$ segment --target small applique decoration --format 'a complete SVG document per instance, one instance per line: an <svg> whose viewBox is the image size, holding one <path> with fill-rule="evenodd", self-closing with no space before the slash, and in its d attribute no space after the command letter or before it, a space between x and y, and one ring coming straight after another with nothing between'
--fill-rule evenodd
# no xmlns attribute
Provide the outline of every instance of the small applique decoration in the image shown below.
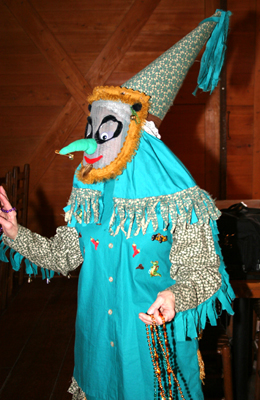
<svg viewBox="0 0 260 400"><path fill-rule="evenodd" d="M78 237L81 238L82 236L81 232L80 234L79 232Z"/></svg>
<svg viewBox="0 0 260 400"><path fill-rule="evenodd" d="M167 236L161 235L160 233L156 233L158 234L152 235L151 239L152 241L156 240L160 242L161 243L167 241L168 237L167 239Z"/></svg>
<svg viewBox="0 0 260 400"><path fill-rule="evenodd" d="M138 254L140 253L140 249L137 249L137 248L136 244L134 244L132 245L133 249L134 253L133 252L133 257L134 257Z"/></svg>
<svg viewBox="0 0 260 400"><path fill-rule="evenodd" d="M99 244L99 240L94 240L96 239L91 238L91 242L94 244L95 248L96 251Z"/></svg>
<svg viewBox="0 0 260 400"><path fill-rule="evenodd" d="M162 277L160 276L162 275L157 272L159 268L158 261L151 261L152 265L152 266L148 272L149 273L151 277L157 276Z"/></svg>
<svg viewBox="0 0 260 400"><path fill-rule="evenodd" d="M143 270L144 268L142 264L139 264L137 268L136 266L136 269L140 269Z"/></svg>

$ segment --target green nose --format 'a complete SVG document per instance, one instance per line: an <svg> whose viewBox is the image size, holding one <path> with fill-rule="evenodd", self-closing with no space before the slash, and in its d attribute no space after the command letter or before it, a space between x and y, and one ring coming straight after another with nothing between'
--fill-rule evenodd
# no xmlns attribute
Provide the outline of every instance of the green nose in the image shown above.
<svg viewBox="0 0 260 400"><path fill-rule="evenodd" d="M93 139L80 139L76 141L71 143L67 146L63 148L58 152L62 155L64 155L77 151L83 151L88 154L92 154L96 151L97 147L97 142Z"/></svg>

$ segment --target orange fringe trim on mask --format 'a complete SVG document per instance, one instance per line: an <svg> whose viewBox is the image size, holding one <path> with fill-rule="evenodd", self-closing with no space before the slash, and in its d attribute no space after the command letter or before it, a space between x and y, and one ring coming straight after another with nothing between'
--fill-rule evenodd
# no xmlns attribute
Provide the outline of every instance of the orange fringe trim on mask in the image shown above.
<svg viewBox="0 0 260 400"><path fill-rule="evenodd" d="M125 88L117 87L97 87L93 90L93 94L89 96L88 101L90 105L95 101L102 100L107 100L125 103L131 106L137 103L141 103L143 108L137 113L140 123L135 120L130 120L129 129L125 140L121 150L117 157L106 167L97 169L93 168L86 177L83 176L84 169L83 164L77 174L77 178L82 182L86 184L91 184L105 180L114 179L123 172L127 165L127 163L131 161L138 148L141 135L141 131L148 114L149 102L150 97L140 92Z"/></svg>

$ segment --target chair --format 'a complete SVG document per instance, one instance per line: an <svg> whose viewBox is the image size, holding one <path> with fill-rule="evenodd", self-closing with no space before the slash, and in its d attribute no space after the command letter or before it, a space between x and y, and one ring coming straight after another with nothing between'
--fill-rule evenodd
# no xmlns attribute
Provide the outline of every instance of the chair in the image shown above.
<svg viewBox="0 0 260 400"><path fill-rule="evenodd" d="M18 223L27 227L28 196L29 182L30 167L28 163L24 165L24 170L21 172L19 167L15 167L10 171L6 173L5 177L0 178L0 184L4 186L6 190L9 199L12 206L16 208L17 212L17 217ZM13 271L9 264L1 263L0 272L0 284L1 308L2 310L6 308L8 300L13 292L13 279L14 281ZM24 270L25 269L21 268L18 274L18 284L21 285L23 281L24 275Z"/></svg>

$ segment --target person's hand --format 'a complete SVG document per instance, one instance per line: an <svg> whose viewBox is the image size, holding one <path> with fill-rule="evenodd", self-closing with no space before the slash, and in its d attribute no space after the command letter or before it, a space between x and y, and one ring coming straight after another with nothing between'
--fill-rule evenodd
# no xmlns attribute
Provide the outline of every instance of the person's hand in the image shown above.
<svg viewBox="0 0 260 400"><path fill-rule="evenodd" d="M16 238L18 231L18 225L16 216L16 212L12 207L9 201L5 191L3 187L1 185L0 188L0 202L1 206L0 211L0 225L2 225L2 229L6 236L14 240Z"/></svg>
<svg viewBox="0 0 260 400"><path fill-rule="evenodd" d="M146 324L152 324L152 320L149 314L153 314L154 316L155 321L157 325L162 325L163 323L161 316L160 318L160 313L162 314L165 320L165 322L170 322L175 316L175 295L171 292L167 290L166 290L159 293L156 300L151 306L148 310L147 313L141 313L139 314L139 318Z"/></svg>

